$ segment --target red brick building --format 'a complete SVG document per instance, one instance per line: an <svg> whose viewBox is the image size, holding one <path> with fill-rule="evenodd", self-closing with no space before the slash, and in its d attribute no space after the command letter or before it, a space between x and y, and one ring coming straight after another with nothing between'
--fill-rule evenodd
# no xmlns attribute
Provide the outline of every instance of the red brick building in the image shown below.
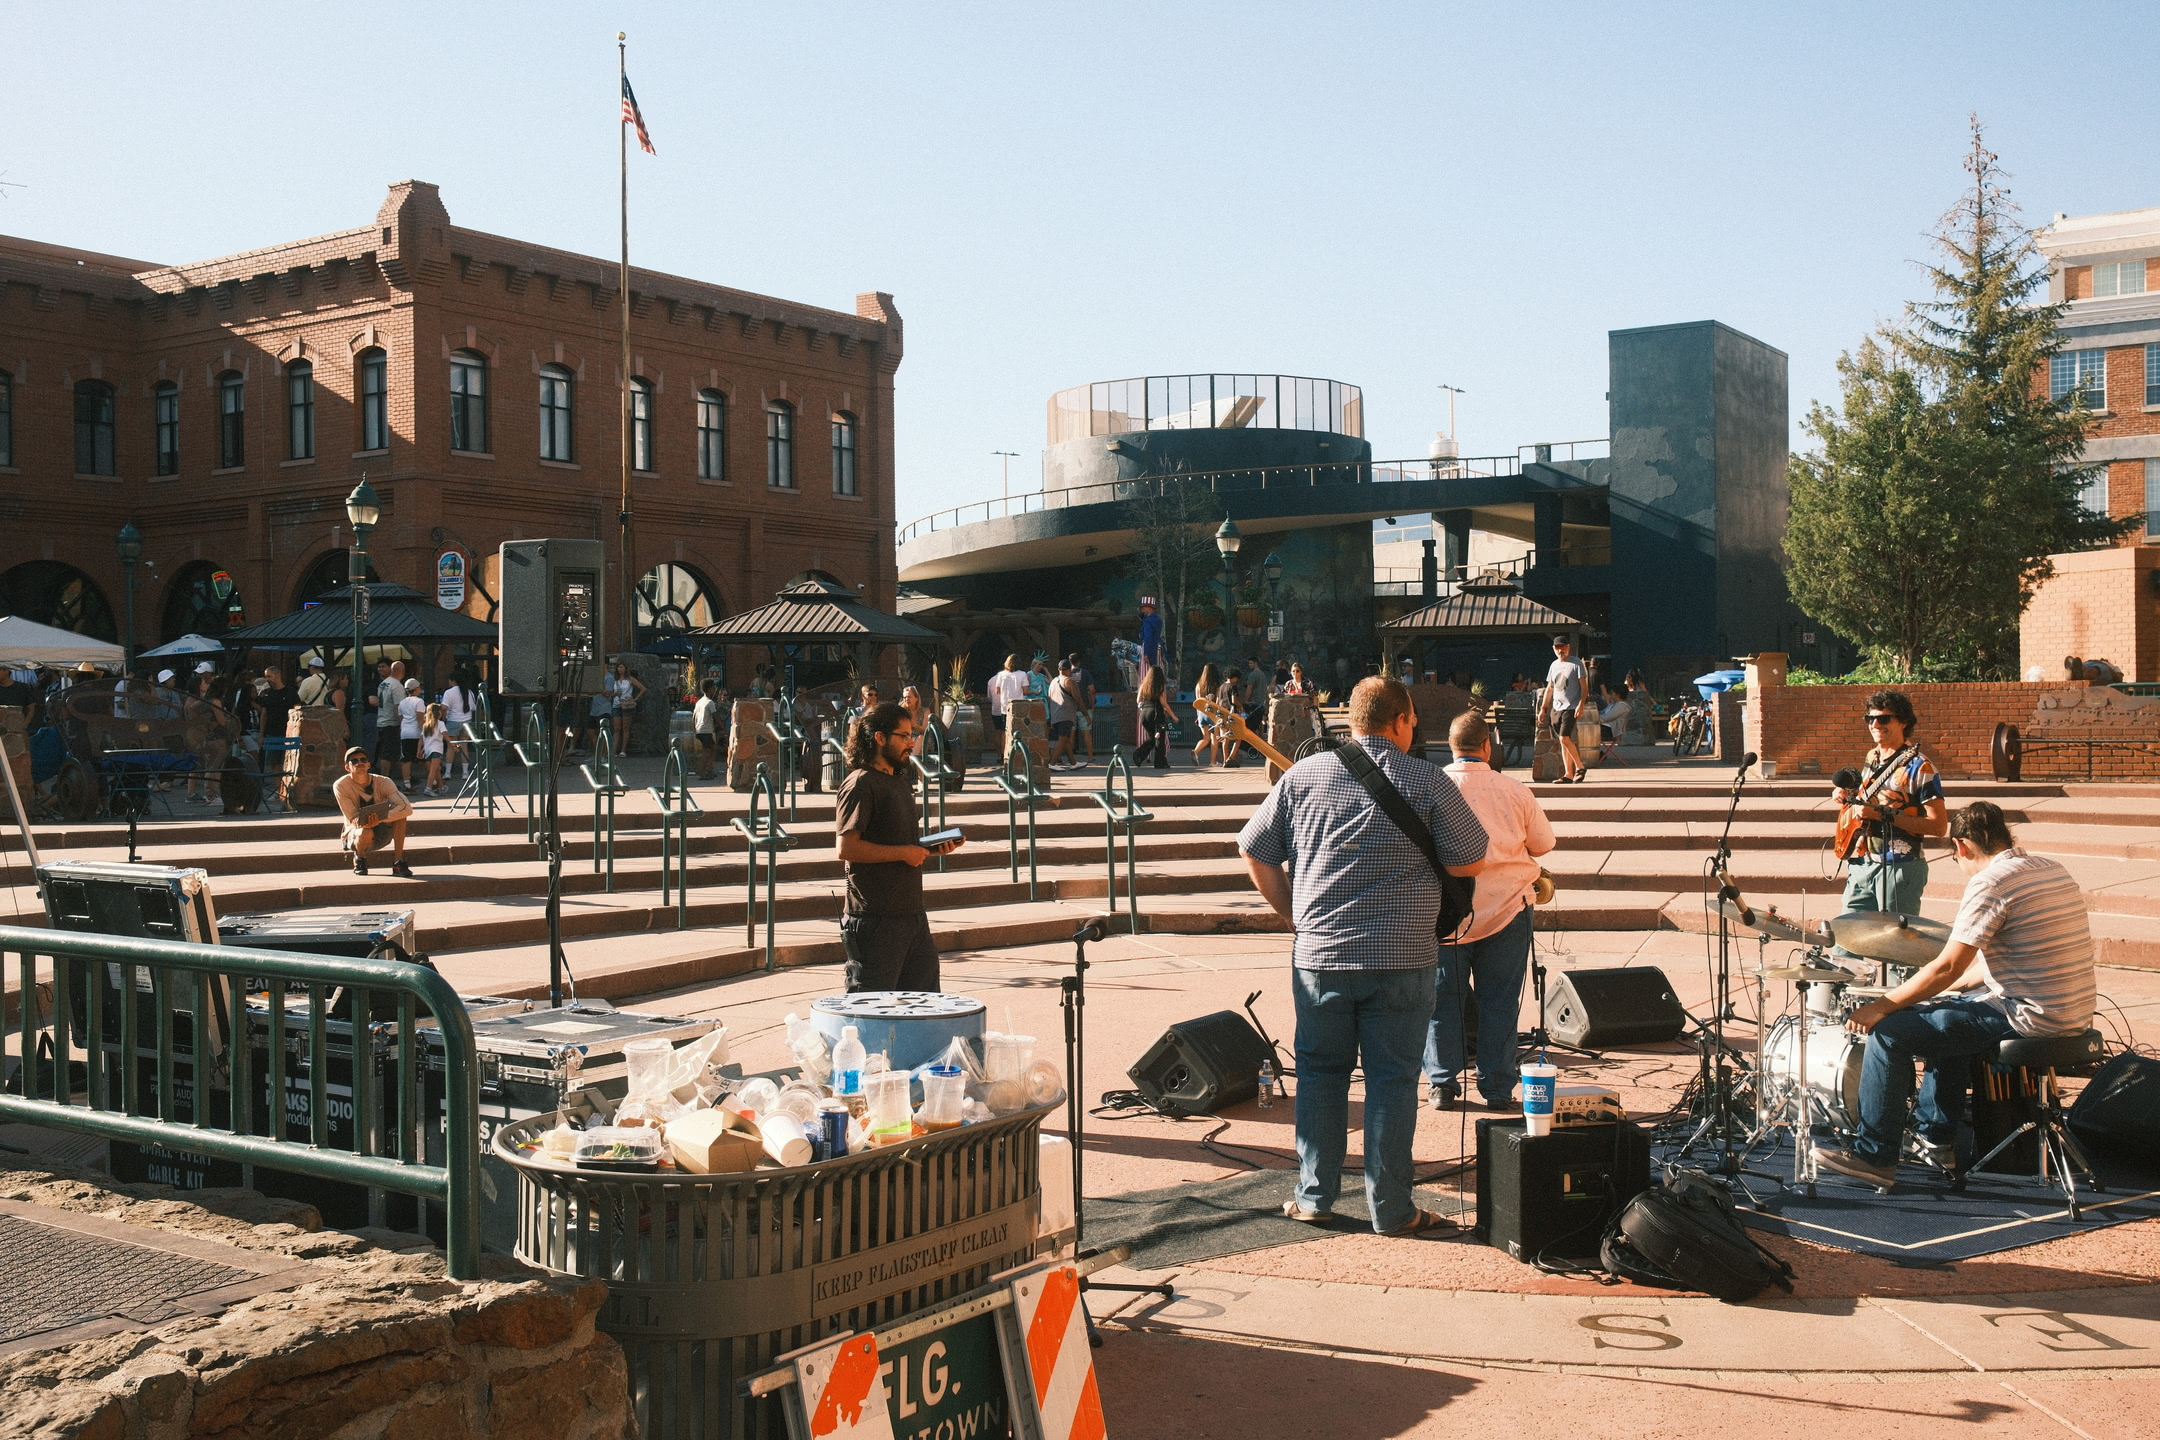
<svg viewBox="0 0 2160 1440"><path fill-rule="evenodd" d="M288 612L344 577L351 535L342 504L364 471L382 499L383 519L368 546L376 575L433 593L439 558L453 549L470 561L469 613L493 617L494 551L503 540L545 536L599 537L610 553L610 644L616 641L622 301L617 263L453 226L435 185L400 182L368 225L194 264L169 267L0 236L0 610L117 640L126 608L115 534L131 519L144 537L133 606L139 645ZM760 604L805 571L831 575L890 610L895 589L892 395L903 331L890 295L862 294L846 314L634 268L630 281L634 532L639 624L702 623Z"/></svg>
<svg viewBox="0 0 2160 1440"><path fill-rule="evenodd" d="M2052 398L2075 397L2096 419L2084 451L2089 477L2086 503L2115 517L2136 517L2142 524L2121 547L2101 554L2056 557L2057 575L2036 594L2021 627L2021 663L2028 669L2038 664L2048 679L2062 679L2061 661L2069 655L2110 659L2135 681L2160 680L2160 456L2160 208L2081 217L2058 216L2037 238L2050 263L2050 299L2070 306L2059 328L2065 346L2052 359L2048 385Z"/></svg>

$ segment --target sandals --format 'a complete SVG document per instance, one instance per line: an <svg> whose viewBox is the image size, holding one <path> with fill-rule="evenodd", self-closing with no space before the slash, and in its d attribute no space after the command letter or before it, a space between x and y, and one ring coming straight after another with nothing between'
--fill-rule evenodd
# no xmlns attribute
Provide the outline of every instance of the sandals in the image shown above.
<svg viewBox="0 0 2160 1440"><path fill-rule="evenodd" d="M1453 1232L1458 1228L1454 1223L1434 1212L1414 1208L1412 1218L1401 1226L1380 1233L1387 1238L1414 1238L1437 1232Z"/></svg>
<svg viewBox="0 0 2160 1440"><path fill-rule="evenodd" d="M1284 1202L1281 1212L1285 1218L1307 1224L1323 1224L1332 1218L1330 1213L1301 1207L1296 1199L1293 1198Z"/></svg>

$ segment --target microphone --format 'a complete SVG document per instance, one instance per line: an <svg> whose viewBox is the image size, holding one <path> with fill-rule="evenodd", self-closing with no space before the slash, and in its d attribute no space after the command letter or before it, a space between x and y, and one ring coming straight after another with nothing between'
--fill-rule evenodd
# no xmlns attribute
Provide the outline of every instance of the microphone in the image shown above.
<svg viewBox="0 0 2160 1440"><path fill-rule="evenodd" d="M1858 790L1862 782L1862 778L1857 770L1847 767L1836 771L1831 778L1834 787L1854 791Z"/></svg>
<svg viewBox="0 0 2160 1440"><path fill-rule="evenodd" d="M1721 900L1732 907L1734 913L1743 925L1754 927L1757 920L1752 909L1745 903L1737 887L1729 882L1722 885L1719 892Z"/></svg>
<svg viewBox="0 0 2160 1440"><path fill-rule="evenodd" d="M1085 942L1099 942L1105 940L1107 932L1103 919L1098 916L1083 923L1075 932L1072 938L1076 943Z"/></svg>
<svg viewBox="0 0 2160 1440"><path fill-rule="evenodd" d="M1754 752L1746 752L1740 760L1740 768L1744 770L1754 766L1758 761L1758 754Z"/></svg>

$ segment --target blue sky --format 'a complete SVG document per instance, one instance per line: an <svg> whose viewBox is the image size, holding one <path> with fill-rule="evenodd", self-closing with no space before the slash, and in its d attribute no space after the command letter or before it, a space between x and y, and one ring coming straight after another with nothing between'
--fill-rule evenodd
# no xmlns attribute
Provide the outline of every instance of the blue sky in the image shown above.
<svg viewBox="0 0 2160 1440"><path fill-rule="evenodd" d="M401 5L369 6L11 6L0 20L1 175L0 232L166 261L192 260L356 224L400 177L434 180L458 223L600 255L616 248L615 30L631 32L630 70L661 155L632 157L633 255L639 264L845 310L857 290L893 291L908 325L896 405L900 519L997 492L997 450L1016 450L1015 485L1035 477L1048 393L1089 379L1204 370L1306 373L1361 383L1377 456L1419 456L1446 411L1438 383L1460 384L1463 453L1603 434L1606 330L1716 317L1790 354L1793 416L1834 391L1834 357L1921 290L1925 232L1956 195L1967 111L1980 111L2029 219L2160 205L2148 110L2160 36L2149 6L1097 5Z"/></svg>

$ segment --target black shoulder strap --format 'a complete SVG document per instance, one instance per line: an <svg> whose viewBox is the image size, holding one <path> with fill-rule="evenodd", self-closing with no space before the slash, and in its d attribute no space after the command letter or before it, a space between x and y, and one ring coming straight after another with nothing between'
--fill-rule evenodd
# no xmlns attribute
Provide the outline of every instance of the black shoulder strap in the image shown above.
<svg viewBox="0 0 2160 1440"><path fill-rule="evenodd" d="M1429 828L1412 810L1381 769L1356 741L1352 740L1331 752L1339 759L1388 817L1424 855L1437 878L1447 873L1438 856L1434 840Z"/></svg>

